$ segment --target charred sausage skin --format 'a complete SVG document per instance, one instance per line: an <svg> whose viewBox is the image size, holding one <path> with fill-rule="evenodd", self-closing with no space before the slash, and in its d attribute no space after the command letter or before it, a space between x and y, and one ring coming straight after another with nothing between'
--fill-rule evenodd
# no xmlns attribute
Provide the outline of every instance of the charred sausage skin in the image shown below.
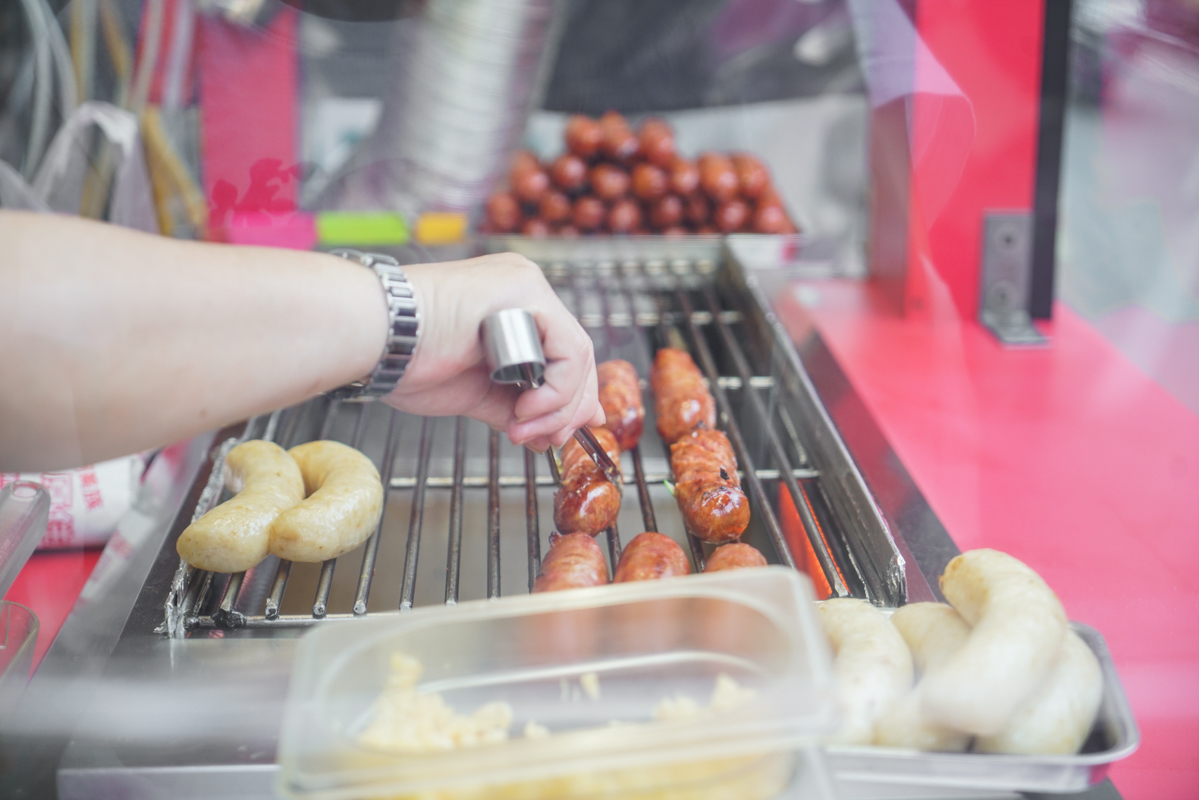
<svg viewBox="0 0 1199 800"><path fill-rule="evenodd" d="M655 409L658 431L665 443L671 445L689 432L700 427L715 428L715 403L697 366L686 351L674 348L662 348L656 354L651 375L651 386L655 399Z"/></svg>
<svg viewBox="0 0 1199 800"><path fill-rule="evenodd" d="M752 567L766 566L767 562L762 553L750 545L738 542L734 542L717 547L707 561L704 569L704 573Z"/></svg>
<svg viewBox="0 0 1199 800"><path fill-rule="evenodd" d="M727 437L719 430L699 429L686 435L671 445L671 466L675 481L675 498L690 532L705 542L720 544L737 539L747 527L750 514L748 500L741 489L735 457Z"/></svg>
<svg viewBox="0 0 1199 800"><path fill-rule="evenodd" d="M584 533L574 533L561 536L553 544L541 564L541 569L534 583L533 592L537 593L595 586L608 583L609 577L607 563L604 553L591 535Z"/></svg>
<svg viewBox="0 0 1199 800"><path fill-rule="evenodd" d="M613 433L621 450L628 450L637 445L643 429L644 410L638 376L632 364L623 360L612 360L598 364L599 399L605 413L605 428Z"/></svg>
<svg viewBox="0 0 1199 800"><path fill-rule="evenodd" d="M577 441L571 438L563 448L561 454L561 485L554 499L554 521L559 533L584 533L594 536L612 524L618 515L620 504L620 487L609 480ZM614 435L605 428L597 428L592 431L603 448L618 467L620 463L620 451Z"/></svg>
<svg viewBox="0 0 1199 800"><path fill-rule="evenodd" d="M654 532L643 532L632 539L625 548L616 567L614 579L615 583L657 579L690 573L690 564L682 548L667 536Z"/></svg>

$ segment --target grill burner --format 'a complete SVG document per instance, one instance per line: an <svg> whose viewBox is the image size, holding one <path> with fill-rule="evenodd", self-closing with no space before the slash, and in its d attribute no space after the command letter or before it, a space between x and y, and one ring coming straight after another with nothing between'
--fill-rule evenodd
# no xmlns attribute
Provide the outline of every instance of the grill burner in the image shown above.
<svg viewBox="0 0 1199 800"><path fill-rule="evenodd" d="M324 620L402 611L416 604L418 575L430 572L419 559L423 535L428 538L426 499L442 509L448 488L443 602L454 605L463 593L464 520L481 489L487 488L485 597L500 597L502 572L511 593L513 568L501 571L502 523L505 496L523 488L526 568L520 591L531 590L541 559L540 509L549 503L558 472L552 456L539 472L536 454L510 446L500 435L473 421L412 417L380 404L341 403L318 398L222 431L193 520L223 499L223 457L237 441L264 437L287 447L315 438L336 438L364 451L374 459L387 489L388 506L375 532L361 549L321 564L310 592L315 565L296 565L270 557L251 571L228 576L199 571L181 562L167 598L165 620L156 630L178 638L194 630L304 627ZM734 447L754 516L745 539L759 547L771 562L819 569L833 596L855 595L896 602L894 593L866 572L804 447L796 425L793 381L777 379L791 364L779 362L773 346L747 318L755 309L724 307L746 293L726 285L735 272L702 255L694 258L542 263L551 284L592 336L598 361L621 356L631 361L645 380L654 350L663 346L685 347L707 377L718 408L718 424ZM626 456L624 485L634 484L641 528L687 538L694 572L703 571L704 544L683 530L682 518L663 485L669 476L668 451L656 434L649 394L642 443ZM408 500L408 523L401 571L394 575L394 562L380 562L379 547L401 541L395 512ZM780 518L780 503L792 505L811 551L794 554ZM604 533L613 573L623 545L618 521ZM353 587L334 581L338 560L352 563L361 558ZM398 577L399 603L370 595L377 574L393 590ZM403 434L419 427L419 445L399 447ZM626 492L621 513L628 525L633 506L632 493ZM481 463L485 437L486 474L467 468ZM427 588L422 590L423 602L436 602Z"/></svg>

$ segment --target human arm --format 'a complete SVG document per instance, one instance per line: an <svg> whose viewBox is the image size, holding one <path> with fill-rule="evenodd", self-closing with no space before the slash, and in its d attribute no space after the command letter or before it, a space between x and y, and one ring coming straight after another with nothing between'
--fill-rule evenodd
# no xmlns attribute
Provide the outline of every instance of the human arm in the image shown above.
<svg viewBox="0 0 1199 800"><path fill-rule="evenodd" d="M61 469L168 443L259 413L292 404L367 375L382 353L387 321L377 276L360 266L325 254L176 241L71 217L1 212L0 225L0 470ZM475 261L405 267L425 316L420 342L400 388L386 401L414 413L461 413L480 418L519 441L541 446L566 439L570 429L598 415L591 348L562 356L550 335L571 329L565 309L529 288L508 298L491 284L500 272L533 285L535 268L516 256L491 256L491 270ZM509 390L494 390L478 381L477 328L488 307L480 298L521 299L521 294L538 297L534 312L542 329L555 383L519 398ZM469 285L456 285L448 276L470 274Z"/></svg>

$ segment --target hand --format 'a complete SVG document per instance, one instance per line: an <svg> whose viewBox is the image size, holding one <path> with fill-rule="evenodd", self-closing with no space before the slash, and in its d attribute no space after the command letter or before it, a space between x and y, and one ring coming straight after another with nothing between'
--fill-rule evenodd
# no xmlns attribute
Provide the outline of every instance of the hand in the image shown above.
<svg viewBox="0 0 1199 800"><path fill-rule="evenodd" d="M384 401L403 411L429 416L466 415L507 433L511 441L543 452L549 445L562 446L581 425L602 425L605 417L598 401L596 368L591 340L553 291L539 268L523 256L507 253L454 262L406 266L404 270L415 289L422 316L421 338L402 380ZM479 333L482 321L493 312L510 308L522 308L534 315L547 361L544 386L521 393L513 386L492 383Z"/></svg>

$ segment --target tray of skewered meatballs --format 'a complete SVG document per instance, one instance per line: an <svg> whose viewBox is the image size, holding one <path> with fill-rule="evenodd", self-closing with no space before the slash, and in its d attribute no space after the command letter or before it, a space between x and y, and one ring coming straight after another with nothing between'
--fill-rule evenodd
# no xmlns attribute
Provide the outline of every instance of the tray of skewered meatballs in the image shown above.
<svg viewBox="0 0 1199 800"><path fill-rule="evenodd" d="M564 129L564 151L543 161L527 149L518 152L512 160L505 185L487 198L481 230L490 234L517 234L532 237L595 235L713 235L739 233L796 234L797 228L763 161L751 153L706 151L690 157L677 151L673 129L662 119L648 118L634 128L623 115L611 111L596 119L581 115L571 115Z"/></svg>

